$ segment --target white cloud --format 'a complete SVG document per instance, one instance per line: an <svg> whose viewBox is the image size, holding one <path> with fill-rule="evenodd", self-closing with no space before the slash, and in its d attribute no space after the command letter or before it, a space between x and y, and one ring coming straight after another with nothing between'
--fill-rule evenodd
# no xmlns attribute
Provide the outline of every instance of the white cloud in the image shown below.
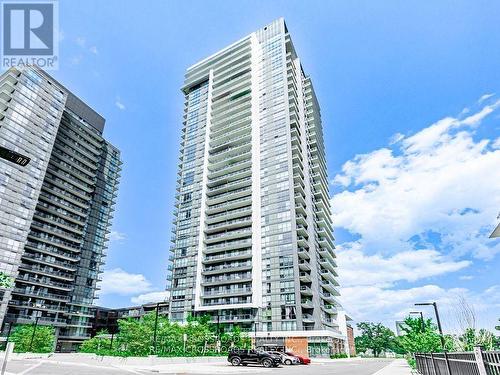
<svg viewBox="0 0 500 375"><path fill-rule="evenodd" d="M170 295L168 291L155 291L157 292L152 292L139 295L131 298L131 302L138 305L147 303L160 302L164 301L168 299Z"/></svg>
<svg viewBox="0 0 500 375"><path fill-rule="evenodd" d="M334 178L334 182L350 189L335 195L332 200L335 225L361 236L361 245L372 252L386 252L390 253L412 250L419 244L427 246L430 235L437 235L442 249L452 249L456 256L472 253L477 258L490 259L500 251L500 242L495 245L487 244L487 237L484 233L492 230L500 201L500 187L497 174L493 173L500 164L500 150L493 148L490 140L474 140L472 126L478 125L481 120L500 105L498 100L497 102L464 119L446 118L402 140L399 150L381 148L368 154L358 155L343 165L342 172Z"/></svg>
<svg viewBox="0 0 500 375"><path fill-rule="evenodd" d="M101 294L107 294L130 295L138 294L148 292L152 290L151 284L144 275L129 273L119 268L108 270L103 272L103 279L101 283Z"/></svg>
<svg viewBox="0 0 500 375"><path fill-rule="evenodd" d="M396 320L403 320L412 309L415 302L440 301L448 294L447 291L436 285L427 285L405 289L387 289L374 285L372 286L355 286L343 288L343 292L340 300L347 306L349 306L348 311L355 321L373 321L382 322L393 329Z"/></svg>
<svg viewBox="0 0 500 375"><path fill-rule="evenodd" d="M112 241L121 241L125 239L126 237L125 233L120 232L113 230L112 230L109 235L109 240Z"/></svg>
<svg viewBox="0 0 500 375"><path fill-rule="evenodd" d="M126 107L118 96L115 102L116 107L121 110L125 110L126 108Z"/></svg>
<svg viewBox="0 0 500 375"><path fill-rule="evenodd" d="M486 100L494 96L496 94L492 93L488 93L490 94L485 94L479 98L478 103L481 103Z"/></svg>
<svg viewBox="0 0 500 375"><path fill-rule="evenodd" d="M437 302L445 333L460 332L462 328L457 321L457 306L460 299L464 298L476 311L477 321L477 327L492 330L498 323L498 311L500 307L500 286L493 286L477 293L465 288L451 288L447 289L434 284L427 284L419 286L397 289L388 289L374 285L370 286L356 286L343 288L343 295L339 298L345 306L350 306L347 311L356 322L365 321L371 321L380 322L394 330L395 326L395 321L404 319L409 316L410 311L423 311L425 317L434 319L434 313L431 307L416 307L414 303L429 302Z"/></svg>
<svg viewBox="0 0 500 375"><path fill-rule="evenodd" d="M468 281L474 279L474 277L470 275L462 275L464 276L460 276L459 279L464 281Z"/></svg>
<svg viewBox="0 0 500 375"><path fill-rule="evenodd" d="M98 50L96 46L91 46L89 49L90 52L96 55L98 54Z"/></svg>
<svg viewBox="0 0 500 375"><path fill-rule="evenodd" d="M368 255L362 252L360 243L357 242L353 243L349 243L347 248L339 247L337 253L339 266L339 273L343 287L367 285L390 286L395 282L400 281L414 282L422 279L460 270L470 265L471 261L455 261L447 258L435 250L425 250L403 251L391 256L386 256L379 254Z"/></svg>
<svg viewBox="0 0 500 375"><path fill-rule="evenodd" d="M404 139L405 136L404 135L400 133L396 133L391 137L389 141L389 145L392 145L397 143L403 139Z"/></svg>
<svg viewBox="0 0 500 375"><path fill-rule="evenodd" d="M492 148L496 149L500 149L500 137L499 137L493 142L492 147Z"/></svg>
<svg viewBox="0 0 500 375"><path fill-rule="evenodd" d="M488 236L496 222L495 218L500 204L500 185L497 171L500 164L500 140L478 139L475 130L485 118L500 107L500 100L474 111L463 111L458 118L446 117L410 136L397 133L390 140L391 145L355 157L343 164L342 171L332 179L335 187L345 189L331 199L335 226L346 230L353 235L353 239L338 246L338 257L342 299L347 310L356 321L364 320L381 321L393 326L394 320L403 318L412 308L413 302L435 300L446 306L458 295L465 294L472 300L478 311L483 311L483 326L490 326L495 323L494 312L500 302L500 287L475 293L467 289L452 288L445 289L428 280L469 267L474 259L491 260L500 250L500 242L490 242ZM466 276L461 280L471 280Z"/></svg>

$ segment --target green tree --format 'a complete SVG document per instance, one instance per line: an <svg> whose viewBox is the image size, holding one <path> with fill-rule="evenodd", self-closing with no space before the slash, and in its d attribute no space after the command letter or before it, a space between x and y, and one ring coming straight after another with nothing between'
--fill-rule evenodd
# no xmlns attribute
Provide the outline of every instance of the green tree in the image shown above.
<svg viewBox="0 0 500 375"><path fill-rule="evenodd" d="M500 350L500 336L500 332L496 335L494 335L493 344L495 350ZM500 331L500 326L500 325L498 325L494 327L497 331ZM500 318L499 321L500 323Z"/></svg>
<svg viewBox="0 0 500 375"><path fill-rule="evenodd" d="M2 272L0 272L0 288L5 289L11 288L12 287L14 283L14 279L11 277Z"/></svg>
<svg viewBox="0 0 500 375"><path fill-rule="evenodd" d="M473 328L467 328L462 335L458 335L453 337L453 350L458 351L473 351L475 346L480 346L486 350L491 350L495 349L496 339L493 333L487 330L483 329L477 330Z"/></svg>
<svg viewBox="0 0 500 375"><path fill-rule="evenodd" d="M153 346L154 322L155 317L153 312L146 315L139 320L131 318L121 319L118 322L119 328L119 332L117 336L117 340L120 350L125 352L126 354L134 356L146 356L151 354ZM159 327L165 318L159 315L158 319Z"/></svg>
<svg viewBox="0 0 500 375"><path fill-rule="evenodd" d="M389 350L394 350L396 343L395 334L388 328L379 323L363 322L357 324L358 329L361 331L361 335L357 336L355 339L356 350L359 352L365 352L369 349L372 350L374 356L377 357L383 352Z"/></svg>
<svg viewBox="0 0 500 375"><path fill-rule="evenodd" d="M409 354L417 352L424 352L428 353L433 352L438 352L442 351L442 347L440 335L438 334L436 326L432 323L431 319L427 319L422 322L422 320L418 318L412 318L408 317L405 321L401 328L404 334L397 339L404 352Z"/></svg>
<svg viewBox="0 0 500 375"><path fill-rule="evenodd" d="M230 332L222 333L220 338L222 343L220 348L217 343L217 328L209 316L193 317L188 318L186 324L171 322L164 316L158 316L156 333L156 352L154 348L154 334L156 317L154 311L138 319L129 318L118 320L119 329L112 350L108 350L111 344L108 338L103 336L102 332L97 336L84 342L80 348L81 352L127 356L146 356L154 353L160 356L191 356L225 354L230 347L234 346L248 348L252 345L250 338L237 327L233 328Z"/></svg>
<svg viewBox="0 0 500 375"><path fill-rule="evenodd" d="M500 350L500 336L494 336L493 341L493 350Z"/></svg>
<svg viewBox="0 0 500 375"><path fill-rule="evenodd" d="M17 325L8 340L15 343L14 350L17 353L30 351L30 344L33 337L33 340L31 348L31 352L36 353L49 353L53 352L55 339L55 331L53 327L49 326L42 326L38 325L35 330L35 325Z"/></svg>

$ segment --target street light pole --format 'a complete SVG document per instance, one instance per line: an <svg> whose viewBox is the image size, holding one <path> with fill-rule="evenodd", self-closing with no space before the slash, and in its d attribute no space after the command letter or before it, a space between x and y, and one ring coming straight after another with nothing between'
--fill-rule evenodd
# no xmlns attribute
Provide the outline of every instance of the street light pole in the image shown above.
<svg viewBox="0 0 500 375"><path fill-rule="evenodd" d="M447 368L448 375L452 375L451 370L450 363L448 358L446 349L445 344L445 339L444 337L440 319L436 301L431 303L415 303L415 306L433 306L435 314L441 341L442 348L444 353L445 360Z"/></svg>
<svg viewBox="0 0 500 375"><path fill-rule="evenodd" d="M220 313L218 309L217 311L217 341L216 345L217 349L217 352L220 353L221 346L220 331Z"/></svg>
<svg viewBox="0 0 500 375"><path fill-rule="evenodd" d="M257 308L256 314L256 318L254 324L254 349L257 349L257 326L259 318L259 312Z"/></svg>
<svg viewBox="0 0 500 375"><path fill-rule="evenodd" d="M433 306L435 314L438 327L439 335L440 333L441 342L443 350L445 350L445 341L443 333L440 319L439 314L437 307L437 303L435 302L431 302L433 303L416 303L415 306Z"/></svg>
<svg viewBox="0 0 500 375"><path fill-rule="evenodd" d="M220 315L218 310L217 312L217 338L219 341L220 337Z"/></svg>
<svg viewBox="0 0 500 375"><path fill-rule="evenodd" d="M425 325L424 321L423 312L419 311L412 311L414 312L410 312L410 314L418 314L420 315L421 323L421 330L423 334L425 331Z"/></svg>
<svg viewBox="0 0 500 375"><path fill-rule="evenodd" d="M158 353L157 352L157 327L158 323L159 307L160 303L157 303L156 306L155 318L154 333L153 344L154 350L154 354Z"/></svg>
<svg viewBox="0 0 500 375"><path fill-rule="evenodd" d="M36 316L34 326L33 332L31 338L28 352L31 352L34 339L36 330L40 316Z"/></svg>
<svg viewBox="0 0 500 375"><path fill-rule="evenodd" d="M165 304L167 302L163 301L165 302L160 302L156 303L155 321L154 328L153 346L154 350L154 354L158 353L157 352L157 332L159 313L159 307Z"/></svg>
<svg viewBox="0 0 500 375"><path fill-rule="evenodd" d="M441 324L436 302L433 302L432 304L433 306L437 321L439 333L440 333L443 350L445 350L445 341Z"/></svg>

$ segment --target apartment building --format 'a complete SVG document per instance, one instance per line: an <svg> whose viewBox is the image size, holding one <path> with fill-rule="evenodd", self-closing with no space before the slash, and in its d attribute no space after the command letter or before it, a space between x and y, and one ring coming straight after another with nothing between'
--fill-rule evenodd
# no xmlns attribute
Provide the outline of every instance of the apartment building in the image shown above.
<svg viewBox="0 0 500 375"><path fill-rule="evenodd" d="M189 314L209 314L228 329L236 325L257 337L275 336L307 339L320 345L326 344L330 351L345 351L345 329L340 329L337 315L340 310L334 243L329 198L324 144L320 110L311 80L305 73L283 18L279 19L188 68L182 90L185 99L177 184L176 204L168 288L171 292L170 318L177 321L184 321Z"/></svg>
<svg viewBox="0 0 500 375"><path fill-rule="evenodd" d="M94 336L103 330L107 331L110 334L114 334L118 333L119 329L118 321L121 319L127 319L131 318L136 319L140 319L146 315L146 314L158 312L158 315L168 317L169 309L168 301L157 303L148 303L137 306L118 308L94 307L93 312L91 336Z"/></svg>
<svg viewBox="0 0 500 375"><path fill-rule="evenodd" d="M103 138L105 119L41 69L33 67L20 70L12 68L0 76L0 146L30 158L29 164L23 166L0 158L0 271L15 278L15 286L3 291L0 307L0 318L5 333L14 324L38 322L56 327L58 350L73 351L81 341L90 335L92 312L90 308L94 300L107 246L107 238L113 214L121 168L120 151Z"/></svg>

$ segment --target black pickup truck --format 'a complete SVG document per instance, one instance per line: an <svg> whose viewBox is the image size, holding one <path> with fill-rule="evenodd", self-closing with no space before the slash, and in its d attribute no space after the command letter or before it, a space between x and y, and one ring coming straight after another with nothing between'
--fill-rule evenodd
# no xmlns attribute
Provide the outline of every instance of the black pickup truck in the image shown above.
<svg viewBox="0 0 500 375"><path fill-rule="evenodd" d="M280 358L269 353L261 350L234 349L229 352L228 360L233 366L237 366L241 365L245 366L249 364L259 364L267 368L274 367L278 367L281 363L281 358Z"/></svg>

